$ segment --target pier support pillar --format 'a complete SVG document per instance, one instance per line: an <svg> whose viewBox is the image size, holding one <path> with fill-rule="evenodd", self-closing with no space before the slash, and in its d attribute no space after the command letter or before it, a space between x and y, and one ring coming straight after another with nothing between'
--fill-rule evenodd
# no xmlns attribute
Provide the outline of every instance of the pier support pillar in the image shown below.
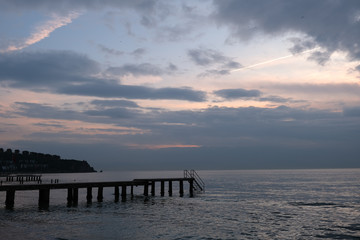
<svg viewBox="0 0 360 240"><path fill-rule="evenodd" d="M122 202L125 202L126 201L127 189L126 190L127 186L126 185L122 185L121 198L122 196Z"/></svg>
<svg viewBox="0 0 360 240"><path fill-rule="evenodd" d="M76 206L78 205L78 188L73 188L73 205Z"/></svg>
<svg viewBox="0 0 360 240"><path fill-rule="evenodd" d="M179 183L179 191L180 197L183 197L184 193L183 184L183 180L180 180Z"/></svg>
<svg viewBox="0 0 360 240"><path fill-rule="evenodd" d="M189 182L190 187L189 185L189 191L190 197L193 197L194 195L194 190L193 179L190 179Z"/></svg>
<svg viewBox="0 0 360 240"><path fill-rule="evenodd" d="M147 181L144 185L144 196L148 196L148 192L149 184Z"/></svg>
<svg viewBox="0 0 360 240"><path fill-rule="evenodd" d="M155 196L155 181L152 181L151 184L151 195L154 196Z"/></svg>
<svg viewBox="0 0 360 240"><path fill-rule="evenodd" d="M135 186L131 185L131 199L133 199L134 195L134 187Z"/></svg>
<svg viewBox="0 0 360 240"><path fill-rule="evenodd" d="M72 188L68 188L67 191L67 202L68 206L71 206L73 201L73 190Z"/></svg>
<svg viewBox="0 0 360 240"><path fill-rule="evenodd" d="M7 209L12 209L14 206L15 194L15 190L7 190L6 193L6 199L5 204Z"/></svg>
<svg viewBox="0 0 360 240"><path fill-rule="evenodd" d="M50 189L40 189L39 192L39 196L38 205L40 209L48 209L49 205L50 195Z"/></svg>
<svg viewBox="0 0 360 240"><path fill-rule="evenodd" d="M115 186L114 191L115 198L115 202L118 202L119 200L119 186Z"/></svg>
<svg viewBox="0 0 360 240"><path fill-rule="evenodd" d="M86 200L87 198L87 203L91 203L92 201L92 187L87 187L87 193Z"/></svg>
<svg viewBox="0 0 360 240"><path fill-rule="evenodd" d="M165 185L165 183L162 179L161 181L161 189L160 193L163 198L165 191L165 189L164 191Z"/></svg>
<svg viewBox="0 0 360 240"><path fill-rule="evenodd" d="M169 196L172 196L172 180L169 180L169 185L168 190Z"/></svg>
<svg viewBox="0 0 360 240"><path fill-rule="evenodd" d="M98 193L97 198L98 202L102 202L103 200L103 187L98 187Z"/></svg>

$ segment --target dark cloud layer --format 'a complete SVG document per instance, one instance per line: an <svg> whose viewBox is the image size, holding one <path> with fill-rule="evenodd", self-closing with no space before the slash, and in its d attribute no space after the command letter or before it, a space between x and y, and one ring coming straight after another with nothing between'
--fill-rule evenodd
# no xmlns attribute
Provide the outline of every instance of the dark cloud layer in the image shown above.
<svg viewBox="0 0 360 240"><path fill-rule="evenodd" d="M103 97L107 98L111 97L137 99L171 99L193 101L205 101L206 97L205 92L194 90L190 88L154 88L142 86L122 85L116 81L96 76L101 74L101 68L99 64L86 56L67 51L51 51L49 52L24 52L4 54L0 54L0 82L10 87L64 94L73 95ZM125 75L130 73L134 75L158 75L162 73L162 70L156 68L150 64L141 64L139 65L125 65L125 66L108 70L121 75ZM175 65L169 65L169 68L176 69Z"/></svg>
<svg viewBox="0 0 360 240"><path fill-rule="evenodd" d="M315 143L324 146L335 141L346 145L349 141L356 142L360 135L357 134L359 125L358 118L359 108L353 108L345 109L343 113L321 110L304 110L282 106L275 108L241 107L237 108L215 107L195 111L176 111L147 109L145 112L138 108L133 108L129 102L118 102L121 104L113 104L117 102L99 100L99 102L90 102L98 108L80 111L70 110L58 107L40 104L21 102L16 103L16 114L27 117L42 119L65 120L77 120L110 124L116 124L128 127L134 127L150 129L157 134L156 140L153 135L141 136L145 141L160 144L166 144L170 141L187 142L204 146L218 146L257 145L274 145L274 139L278 139L278 143L287 145L293 142L300 145L309 146ZM124 121L124 118L132 118L128 121ZM337 127L333 129L335 123Z"/></svg>
<svg viewBox="0 0 360 240"><path fill-rule="evenodd" d="M162 99L185 100L190 101L201 102L206 100L206 93L201 91L197 91L190 88L153 88L142 86L124 85L120 85L114 82L98 82L94 83L85 84L77 85L69 85L58 89L57 93L74 95L85 96L91 96L109 98L117 98L140 99Z"/></svg>
<svg viewBox="0 0 360 240"><path fill-rule="evenodd" d="M291 1L283 0L276 0L272 1L262 0L249 1L243 0L215 0L214 2L216 9L214 16L218 23L230 26L233 32L234 36L244 39L249 39L259 32L271 35L277 35L292 32L304 33L308 38L298 40L292 50L293 52L306 50L320 45L325 51L313 53L312 58L322 64L326 62L334 51L340 50L346 52L350 60L360 60L360 22L359 17L360 5L360 1L356 0L340 1L342 0L320 0L316 1L308 0L295 0Z"/></svg>
<svg viewBox="0 0 360 240"><path fill-rule="evenodd" d="M19 52L4 54L0 54L0 82L8 82L12 87L31 88L49 88L57 86L64 85L71 83L87 82L92 78L91 76L100 72L100 67L98 63L83 55L68 51L50 51L46 52Z"/></svg>
<svg viewBox="0 0 360 240"><path fill-rule="evenodd" d="M176 168L185 164L190 164L199 168L219 168L219 160L222 168L289 168L312 167L350 167L359 166L358 159L359 150L356 146L359 141L359 108L345 109L344 114L323 110L307 110L291 108L283 106L276 108L224 108L214 107L197 111L161 111L151 110L146 112L136 111L105 101L107 107L81 112L72 111L40 104L18 103L17 114L28 117L57 120L58 124L64 119L69 120L80 120L148 130L146 134L116 134L116 130L109 131L109 135L96 135L92 138L106 139L104 143L97 141L96 145L84 144L85 140L92 137L87 135L78 135L64 132L50 134L45 132L31 134L32 142L22 141L23 146L42 147L46 146L57 151L61 151L51 145L63 136L67 138L77 138L79 148L75 152L81 156L94 161L100 159L97 153L91 149L102 152L102 157L106 156L108 162L103 165L98 162L102 168L107 164L114 166L118 163L124 164L129 168L140 164L144 161L151 161L157 168L162 160L166 167ZM202 146L197 149L175 149L153 150L136 149L132 150L127 147L128 143L146 144L192 144ZM103 104L100 102L94 102L95 107ZM58 142L57 147L68 145ZM99 147L103 143L109 147ZM79 151L84 148L92 150ZM122 104L129 104L125 102L118 102ZM114 149L119 149L115 154Z"/></svg>
<svg viewBox="0 0 360 240"><path fill-rule="evenodd" d="M16 102L15 105L15 111L14 113L31 118L46 119L69 120L80 120L83 118L83 114L73 110L67 110L43 104L34 103L22 102Z"/></svg>

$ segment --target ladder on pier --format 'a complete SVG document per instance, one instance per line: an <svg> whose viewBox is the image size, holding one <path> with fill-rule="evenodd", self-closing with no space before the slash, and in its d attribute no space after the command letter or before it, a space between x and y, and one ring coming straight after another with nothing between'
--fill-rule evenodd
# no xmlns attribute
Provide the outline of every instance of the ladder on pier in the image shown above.
<svg viewBox="0 0 360 240"><path fill-rule="evenodd" d="M205 192L205 184L203 180L200 177L195 170L184 170L184 178L190 178L194 179L194 182L193 189L198 192Z"/></svg>

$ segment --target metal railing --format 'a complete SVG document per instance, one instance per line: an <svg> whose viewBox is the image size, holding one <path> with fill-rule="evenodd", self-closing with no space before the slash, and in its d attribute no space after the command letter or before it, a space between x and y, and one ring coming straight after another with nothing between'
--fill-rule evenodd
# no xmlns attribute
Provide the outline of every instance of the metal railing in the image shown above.
<svg viewBox="0 0 360 240"><path fill-rule="evenodd" d="M184 170L184 178L193 178L194 180L196 186L197 184L198 189L195 187L194 186L195 190L200 190L198 191L204 192L205 190L205 184L204 182L200 177L195 170Z"/></svg>

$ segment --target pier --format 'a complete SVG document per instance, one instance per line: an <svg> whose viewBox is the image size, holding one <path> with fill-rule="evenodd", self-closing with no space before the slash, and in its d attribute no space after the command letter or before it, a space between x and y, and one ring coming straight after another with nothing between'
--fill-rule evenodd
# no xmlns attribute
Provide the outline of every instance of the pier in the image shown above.
<svg viewBox="0 0 360 240"><path fill-rule="evenodd" d="M138 186L143 187L143 196L149 196L149 187L150 189L150 195L155 197L156 191L156 183L160 183L160 195L165 196L165 184L168 183L168 195L172 197L173 193L172 187L174 183L179 184L179 193L180 197L184 197L184 182L189 183L189 196L194 198L194 192L203 191L205 190L205 185L204 183L194 170L184 170L184 176L180 178L158 178L136 179L129 181L101 182L64 183L39 184L28 184L6 185L0 186L0 192L6 192L6 197L5 204L6 208L11 209L14 207L15 201L15 195L16 191L39 190L38 204L40 209L48 209L50 202L50 191L58 189L67 189L67 202L68 206L76 206L79 200L78 195L79 189L86 189L86 199L87 203L91 203L93 200L93 188L97 189L97 202L103 202L103 188L114 188L114 198L115 202L119 201L121 196L121 201L126 201L128 194L128 189L130 189L130 194L132 198L134 194L133 189Z"/></svg>

